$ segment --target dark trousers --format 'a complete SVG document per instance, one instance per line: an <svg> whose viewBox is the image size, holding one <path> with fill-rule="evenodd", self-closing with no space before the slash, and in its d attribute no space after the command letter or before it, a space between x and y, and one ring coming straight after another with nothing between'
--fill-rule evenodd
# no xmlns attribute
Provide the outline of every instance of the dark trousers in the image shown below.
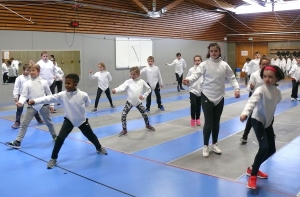
<svg viewBox="0 0 300 197"><path fill-rule="evenodd" d="M58 154L66 138L72 130L74 127L70 120L65 117L64 116L64 121L58 136L57 137L52 153L51 157L52 159L56 159L58 158ZM91 142L92 142L96 149L100 149L101 147L101 145L97 137L93 132L87 118L86 120L83 124L78 127L86 138Z"/></svg>
<svg viewBox="0 0 300 197"><path fill-rule="evenodd" d="M292 79L292 91L291 98L298 98L298 87L300 83L300 82L298 82L294 79Z"/></svg>
<svg viewBox="0 0 300 197"><path fill-rule="evenodd" d="M7 83L15 83L15 81L17 77L18 76L13 76L15 77L8 77Z"/></svg>
<svg viewBox="0 0 300 197"><path fill-rule="evenodd" d="M182 87L183 73L180 77L179 74L175 73L177 82L178 82L178 87L179 85L182 89Z"/></svg>
<svg viewBox="0 0 300 197"><path fill-rule="evenodd" d="M99 101L101 95L103 91L102 89L98 87L97 91L97 95L96 96L94 108L97 108ZM111 106L113 105L111 96L109 86L105 91L105 93L109 101Z"/></svg>
<svg viewBox="0 0 300 197"><path fill-rule="evenodd" d="M251 78L245 73L245 84L247 85L248 84L248 80Z"/></svg>
<svg viewBox="0 0 300 197"><path fill-rule="evenodd" d="M249 134L252 127L251 121L252 117L251 119L252 114L253 113L251 113L248 118L246 124L246 126L244 130L243 137L242 138L246 140L247 140Z"/></svg>
<svg viewBox="0 0 300 197"><path fill-rule="evenodd" d="M57 93L61 92L62 90L62 81L55 81L55 87L57 87ZM54 87L54 91L55 93L55 89Z"/></svg>
<svg viewBox="0 0 300 197"><path fill-rule="evenodd" d="M56 82L55 79L50 87L50 90L52 94L55 94L55 84Z"/></svg>
<svg viewBox="0 0 300 197"><path fill-rule="evenodd" d="M193 93L190 92L190 102L191 106L190 109L191 119L198 119L200 118L201 110L201 96L197 96Z"/></svg>
<svg viewBox="0 0 300 197"><path fill-rule="evenodd" d="M212 134L212 143L214 144L218 142L218 137L220 125L220 118L223 110L224 104L224 98L215 106L213 102L211 102L202 92L201 98L201 102L204 115L205 119L204 128L203 126L204 145L208 146L209 142L210 135Z"/></svg>
<svg viewBox="0 0 300 197"><path fill-rule="evenodd" d="M130 102L126 101L126 103L124 107L122 112L122 116L121 118L123 130L127 130L127 123L126 118L127 120L127 115L133 106ZM143 106L141 102L140 104L136 106L136 107L142 115L142 116L144 119L146 126L150 125L149 124L149 120L147 114L145 110L146 110L144 106Z"/></svg>
<svg viewBox="0 0 300 197"><path fill-rule="evenodd" d="M7 76L8 73L7 72L3 74L3 83L7 83L8 81L8 74Z"/></svg>
<svg viewBox="0 0 300 197"><path fill-rule="evenodd" d="M252 127L253 127L259 144L259 148L254 160L254 162L252 166L252 171L251 176L257 176L258 171L262 163L266 160L272 155L276 152L276 151L273 126L272 127L273 121L272 123L268 128L264 128L264 125L260 122L255 119L251 118Z"/></svg>
<svg viewBox="0 0 300 197"><path fill-rule="evenodd" d="M154 90L156 97L156 101L158 105L159 108L161 105L161 101L160 88L159 83L157 83L155 88ZM147 97L146 104L146 108L149 109L150 109L151 103L152 87L151 90L151 91ZM148 84L151 88L150 84L149 83Z"/></svg>

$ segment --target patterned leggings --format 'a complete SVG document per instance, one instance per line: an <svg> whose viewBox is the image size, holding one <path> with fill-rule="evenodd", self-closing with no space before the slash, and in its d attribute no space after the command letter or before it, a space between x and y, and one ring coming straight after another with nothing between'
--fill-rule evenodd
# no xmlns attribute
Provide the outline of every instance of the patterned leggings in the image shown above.
<svg viewBox="0 0 300 197"><path fill-rule="evenodd" d="M127 115L133 106L132 104L127 101L126 102L126 103L123 110L121 119L122 123L123 130L127 130L127 123L126 121ZM136 106L136 107L142 115L144 119L146 126L150 125L149 124L149 122L147 114L145 111L145 107L144 107L141 102L140 104Z"/></svg>

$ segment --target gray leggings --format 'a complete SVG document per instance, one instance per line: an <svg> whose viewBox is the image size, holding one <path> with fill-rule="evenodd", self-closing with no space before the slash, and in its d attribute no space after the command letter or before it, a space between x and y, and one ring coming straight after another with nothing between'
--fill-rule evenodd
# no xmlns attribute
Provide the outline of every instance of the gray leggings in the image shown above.
<svg viewBox="0 0 300 197"><path fill-rule="evenodd" d="M25 135L27 131L27 129L31 121L37 112L32 106L28 106L25 114L24 119L21 124L21 126L16 140L21 142ZM52 121L50 117L50 106L48 105L44 105L39 111L45 122L45 123L47 126L52 137L56 137L56 133L54 129L54 127Z"/></svg>
<svg viewBox="0 0 300 197"><path fill-rule="evenodd" d="M133 106L132 104L127 101L126 102L126 103L123 110L122 114L122 118L121 118L123 130L127 130L127 123L126 121L127 115ZM140 104L136 106L136 107L142 115L144 119L146 126L150 125L149 124L149 122L147 114L145 111L145 107L144 107L141 102Z"/></svg>

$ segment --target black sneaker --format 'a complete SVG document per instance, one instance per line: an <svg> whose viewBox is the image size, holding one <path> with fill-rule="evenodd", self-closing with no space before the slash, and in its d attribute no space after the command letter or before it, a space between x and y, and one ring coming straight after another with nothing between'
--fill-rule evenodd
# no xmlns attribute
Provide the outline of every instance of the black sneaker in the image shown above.
<svg viewBox="0 0 300 197"><path fill-rule="evenodd" d="M52 136L52 137L55 142L57 140L57 136L55 135Z"/></svg>
<svg viewBox="0 0 300 197"><path fill-rule="evenodd" d="M99 149L97 149L97 153L101 154L106 155L108 154L106 150L102 147Z"/></svg>
<svg viewBox="0 0 300 197"><path fill-rule="evenodd" d="M124 136L128 134L127 130L124 130L124 129L119 133L118 137L119 135L119 137Z"/></svg>
<svg viewBox="0 0 300 197"><path fill-rule="evenodd" d="M186 90L182 87L180 87L180 90Z"/></svg>
<svg viewBox="0 0 300 197"><path fill-rule="evenodd" d="M157 107L163 111L165 110L162 104L161 106Z"/></svg>
<svg viewBox="0 0 300 197"><path fill-rule="evenodd" d="M15 140L11 142L7 142L6 145L13 148L18 149L21 147L21 142L20 142L16 140Z"/></svg>
<svg viewBox="0 0 300 197"><path fill-rule="evenodd" d="M56 159L52 159L48 162L47 167L47 169L51 169L57 164L57 160Z"/></svg>
<svg viewBox="0 0 300 197"><path fill-rule="evenodd" d="M155 131L155 128L150 125L147 125L146 128L152 131Z"/></svg>
<svg viewBox="0 0 300 197"><path fill-rule="evenodd" d="M242 143L243 144L247 143L247 139L244 139L243 136L240 140Z"/></svg>
<svg viewBox="0 0 300 197"><path fill-rule="evenodd" d="M113 105L111 105L111 108L117 108Z"/></svg>
<svg viewBox="0 0 300 197"><path fill-rule="evenodd" d="M98 110L95 108L90 111L95 112Z"/></svg>
<svg viewBox="0 0 300 197"><path fill-rule="evenodd" d="M150 111L150 108L146 108L145 113L146 111L146 113Z"/></svg>
<svg viewBox="0 0 300 197"><path fill-rule="evenodd" d="M18 122L14 123L14 125L10 126L15 129L21 128L20 127L20 123L16 123Z"/></svg>
<svg viewBox="0 0 300 197"><path fill-rule="evenodd" d="M180 89L178 85L177 87L177 91L180 92Z"/></svg>

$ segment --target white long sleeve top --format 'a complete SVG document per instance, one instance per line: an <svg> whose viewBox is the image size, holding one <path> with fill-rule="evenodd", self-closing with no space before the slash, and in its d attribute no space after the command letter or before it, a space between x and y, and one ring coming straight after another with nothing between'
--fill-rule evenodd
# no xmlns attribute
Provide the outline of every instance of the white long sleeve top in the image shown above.
<svg viewBox="0 0 300 197"><path fill-rule="evenodd" d="M89 74L89 78L92 79L98 79L98 86L101 90L105 91L109 86L109 82L112 81L112 78L109 72L104 70L105 71L99 71L94 74L90 73Z"/></svg>
<svg viewBox="0 0 300 197"><path fill-rule="evenodd" d="M242 72L244 72L248 74L249 69L249 65L250 61L249 63L247 62L246 61L242 69Z"/></svg>
<svg viewBox="0 0 300 197"><path fill-rule="evenodd" d="M259 63L260 59L258 58L256 59L254 59L249 62L248 67L249 65L248 75L250 75L256 71L257 70L259 70Z"/></svg>
<svg viewBox="0 0 300 197"><path fill-rule="evenodd" d="M148 96L151 91L151 89L147 83L143 80L139 78L138 78L134 80L133 79L129 79L127 80L122 84L119 87L115 88L116 92L121 92L127 90L127 101L133 105L134 106L136 106L143 102L142 101L139 97L142 95L145 99ZM145 87L145 91L146 90L144 94L142 94Z"/></svg>
<svg viewBox="0 0 300 197"><path fill-rule="evenodd" d="M239 85L235 77L235 75L229 65L221 59L220 58L216 59L209 58L209 59L201 63L200 64L196 70L192 73L192 75L186 78L191 83L197 80L203 75L202 92L212 103L213 101L214 105L216 105L223 99L225 92L225 79L227 78L231 85L235 90L239 90Z"/></svg>
<svg viewBox="0 0 300 197"><path fill-rule="evenodd" d="M23 88L26 82L31 78L30 75L26 76L22 74L23 75L18 76L15 81L13 92L13 96L14 98L18 98L21 94L23 90Z"/></svg>
<svg viewBox="0 0 300 197"><path fill-rule="evenodd" d="M283 57L281 60L279 58L279 69L280 67L282 71L285 72L286 68L286 61Z"/></svg>
<svg viewBox="0 0 300 197"><path fill-rule="evenodd" d="M180 60L176 59L170 64L166 64L169 66L175 66L175 73L177 73L180 77L183 73L183 69L187 68L186 67L186 63L184 59L182 58L178 59Z"/></svg>
<svg viewBox="0 0 300 197"><path fill-rule="evenodd" d="M57 103L61 103L64 107L65 117L68 118L73 125L74 127L78 127L83 124L86 120L86 112L85 108L88 107L91 102L89 97L87 93L78 89L75 91L71 92L63 91L59 93L56 94L43 97L34 99L34 100L36 104Z"/></svg>
<svg viewBox="0 0 300 197"><path fill-rule="evenodd" d="M57 74L56 75L56 70L52 61L48 60L46 62L41 59L41 60L36 63L40 65L40 77L48 82L48 84L50 87L53 83L54 79Z"/></svg>
<svg viewBox="0 0 300 197"><path fill-rule="evenodd" d="M4 73L8 73L8 69L6 63L2 63L2 76Z"/></svg>
<svg viewBox="0 0 300 197"><path fill-rule="evenodd" d="M203 81L203 77L202 75L199 79L189 84L189 92L190 92L196 95L197 96L201 96L202 85ZM194 66L190 68L188 72L187 77L191 76L193 72L197 69L198 66L194 65Z"/></svg>
<svg viewBox="0 0 300 197"><path fill-rule="evenodd" d="M286 70L287 74L288 74L291 68L292 64L292 60L289 58L287 58L286 65Z"/></svg>
<svg viewBox="0 0 300 197"><path fill-rule="evenodd" d="M144 72L145 73L147 78L147 82L149 83L152 89L155 89L157 83L160 83L158 84L163 85L163 83L160 71L158 67L154 65L150 66L149 65L147 66L140 71L141 76Z"/></svg>
<svg viewBox="0 0 300 197"><path fill-rule="evenodd" d="M262 80L260 75L261 69L260 69L256 71L252 74L248 83L247 90L250 91L254 92L256 89L258 87L264 84L264 81ZM253 84L254 85L254 89L252 90L251 91L250 84Z"/></svg>
<svg viewBox="0 0 300 197"><path fill-rule="evenodd" d="M252 117L258 121L262 122L265 128L269 127L271 125L276 108L277 104L282 100L282 96L280 91L276 86L263 84L265 85L258 87L249 99L241 115L245 115L249 116L253 110Z"/></svg>
<svg viewBox="0 0 300 197"><path fill-rule="evenodd" d="M56 76L55 81L62 81L64 76L64 73L60 67L56 66L55 65L56 72Z"/></svg>
<svg viewBox="0 0 300 197"><path fill-rule="evenodd" d="M297 81L299 81L300 79L300 64L293 64L292 67L289 72L289 75Z"/></svg>
<svg viewBox="0 0 300 197"><path fill-rule="evenodd" d="M18 73L19 67L19 63L21 63L17 60L14 60L11 62L11 66L16 70L16 73Z"/></svg>
<svg viewBox="0 0 300 197"><path fill-rule="evenodd" d="M26 82L25 81L24 87L22 91L21 95L19 99L19 102L23 104L29 99L29 100L41 97L48 95L52 95L47 81L43 79L40 76L34 79L32 78ZM43 105L41 104L39 105L34 105L33 108L37 111L39 111L42 107Z"/></svg>

